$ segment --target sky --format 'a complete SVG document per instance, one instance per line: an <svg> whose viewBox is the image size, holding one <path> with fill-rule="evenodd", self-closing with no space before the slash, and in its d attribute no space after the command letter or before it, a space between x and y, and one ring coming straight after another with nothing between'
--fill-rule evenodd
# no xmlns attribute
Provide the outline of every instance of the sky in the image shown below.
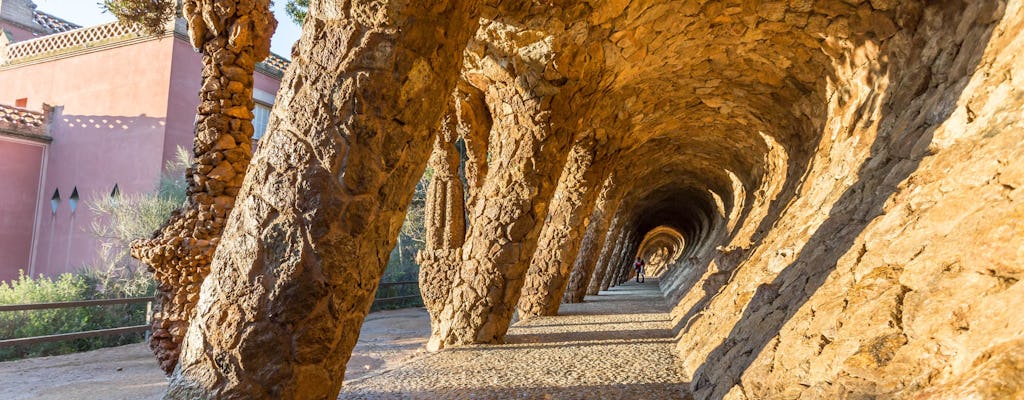
<svg viewBox="0 0 1024 400"><path fill-rule="evenodd" d="M97 0L33 0L37 5L39 11L45 12L82 26L92 26L116 20L114 16L106 12ZM300 28L287 15L284 11L286 0L277 0L272 8L278 22L278 26L272 40L271 50L277 54L290 59L291 46L299 38Z"/></svg>

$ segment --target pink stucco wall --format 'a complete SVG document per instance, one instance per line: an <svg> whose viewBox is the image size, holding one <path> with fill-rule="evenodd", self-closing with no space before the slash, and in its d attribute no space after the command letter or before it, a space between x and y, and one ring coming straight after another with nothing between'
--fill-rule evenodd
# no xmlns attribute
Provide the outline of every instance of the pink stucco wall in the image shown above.
<svg viewBox="0 0 1024 400"><path fill-rule="evenodd" d="M40 109L44 102L58 107L51 132L52 137L42 191L46 201L35 205L46 210L37 220L35 273L50 274L71 271L91 263L97 254L98 242L89 228L95 216L88 207L90 202L107 197L116 182L123 194L151 191L157 184L163 163L163 145L168 106L173 38L164 38L0 71L0 103L12 104L16 98L28 98L28 109ZM58 187L62 198L57 214L50 220L49 198ZM72 215L69 205L69 197L76 186L81 197L76 212ZM12 266L0 257L0 270L9 270Z"/></svg>
<svg viewBox="0 0 1024 400"><path fill-rule="evenodd" d="M19 205L32 209L27 230L15 240L0 243L0 281L16 276L19 268L39 274L54 275L95 264L99 243L90 226L98 219L90 209L90 202L107 199L115 182L123 195L152 191L157 186L164 164L175 157L177 147L192 148L195 110L199 102L198 91L201 84L201 58L184 39L167 37L34 64L16 66L0 71L0 104L13 104L18 98L28 98L27 108L38 110L46 103L56 107L48 153L41 158L45 171L39 191L39 161L35 167L36 181L31 187L35 192L29 205ZM274 97L280 85L279 78L257 72L254 77L254 88ZM0 241L6 232L24 231L24 221L10 224L9 230L0 219ZM60 190L61 202L55 215L51 215L49 200L56 188ZM69 197L76 187L80 197L75 214L70 213ZM0 191L0 202L5 201L5 191ZM0 166L9 163L0 157ZM34 262L27 266L26 255Z"/></svg>
<svg viewBox="0 0 1024 400"><path fill-rule="evenodd" d="M193 145L195 115L199 100L199 90L201 86L201 57L188 42L176 39L173 45L169 83L169 95L166 113L167 117L166 134L163 146L163 156L165 160L171 160L175 157L176 149L180 147L191 150Z"/></svg>
<svg viewBox="0 0 1024 400"><path fill-rule="evenodd" d="M19 268L29 274L33 225L39 194L38 188L45 148L43 144L22 140L0 137L0 176L0 252L5 268L0 268L0 281L6 281L17 278Z"/></svg>
<svg viewBox="0 0 1024 400"><path fill-rule="evenodd" d="M280 78L269 76L258 71L258 72L254 74L254 88L270 94L276 96L280 86Z"/></svg>

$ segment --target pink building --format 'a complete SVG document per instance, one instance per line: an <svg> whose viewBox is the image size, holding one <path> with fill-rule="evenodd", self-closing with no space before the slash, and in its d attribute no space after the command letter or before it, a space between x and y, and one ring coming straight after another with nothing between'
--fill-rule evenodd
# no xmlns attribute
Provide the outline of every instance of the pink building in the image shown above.
<svg viewBox="0 0 1024 400"><path fill-rule="evenodd" d="M191 148L201 74L201 59L188 42L182 20L162 35L149 35L116 23L84 28L37 10L31 0L0 0L0 106L0 156L0 281L17 277L19 268L32 275L52 275L81 268L97 258L98 240L89 229L94 219L87 202L110 195L116 186L120 193L148 192L156 189L163 166L174 157L177 146ZM256 69L254 96L258 104L255 113L256 138L263 132L287 60L274 55Z"/></svg>

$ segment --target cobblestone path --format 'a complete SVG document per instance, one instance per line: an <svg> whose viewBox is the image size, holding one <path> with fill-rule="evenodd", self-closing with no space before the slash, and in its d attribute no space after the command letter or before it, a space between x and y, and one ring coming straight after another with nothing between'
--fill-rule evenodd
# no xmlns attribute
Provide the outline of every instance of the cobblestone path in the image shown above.
<svg viewBox="0 0 1024 400"><path fill-rule="evenodd" d="M515 324L510 330L504 345L469 346L421 356L395 368L346 382L339 399L665 399L682 398L686 385L679 375L667 307L655 280L649 278L645 284L628 283L596 296L587 296L585 304L563 304L559 316L543 317Z"/></svg>

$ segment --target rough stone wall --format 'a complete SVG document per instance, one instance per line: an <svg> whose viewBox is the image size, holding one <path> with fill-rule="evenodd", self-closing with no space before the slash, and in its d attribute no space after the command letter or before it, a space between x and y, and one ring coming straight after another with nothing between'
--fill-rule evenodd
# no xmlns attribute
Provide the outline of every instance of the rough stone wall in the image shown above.
<svg viewBox="0 0 1024 400"><path fill-rule="evenodd" d="M432 193L430 252L425 272L441 278L426 291L435 325L431 347L501 342L518 303L531 315L548 313L569 280L576 300L631 278L633 257L658 255L662 286L672 304L680 355L696 399L949 397L1020 398L1023 320L1010 312L1022 304L1022 176L1022 4L1002 1L621 1L538 4L485 3L481 28L469 2L341 2L316 0L264 141L250 168L200 296L198 317L189 330L170 397L330 397L337 393L347 359L433 142L436 168L444 170ZM466 231L460 247L457 175L451 116L466 147ZM570 278L569 268L584 270L595 259L591 280ZM598 197L601 172L617 177ZM446 110L450 115L436 143L434 128ZM455 107L445 107L456 86Z"/></svg>
<svg viewBox="0 0 1024 400"><path fill-rule="evenodd" d="M611 222L612 215L618 204L617 200L610 198L615 184L614 176L608 176L603 183L593 210L588 219L587 228L582 240L562 301L566 303L577 303L582 302L586 295L593 279L598 281L603 279L603 270L600 274L596 270L601 252L604 246L607 231Z"/></svg>
<svg viewBox="0 0 1024 400"><path fill-rule="evenodd" d="M149 267L157 283L158 301L152 320L152 335L149 343L165 373L170 374L177 363L181 345L198 301L200 286L210 271L210 265L228 215L233 206L251 157L253 107L252 90L255 64L269 55L270 38L277 25L268 0L246 1L223 1L214 6L211 2L184 1L183 12L188 22L191 42L202 54L202 84L196 118L194 146L194 163L186 173L188 178L187 201L151 239L138 241L132 244L132 256L139 259Z"/></svg>
<svg viewBox="0 0 1024 400"><path fill-rule="evenodd" d="M302 35L293 52L293 67L287 72L265 136L254 155L211 266L211 272L201 287L197 315L186 334L179 367L173 375L167 398L333 398L339 392L346 365L409 204L414 186L424 171L434 131L455 86L461 51L477 26L473 2L455 0L425 3L413 1L346 2L312 1Z"/></svg>
<svg viewBox="0 0 1024 400"><path fill-rule="evenodd" d="M432 337L439 337L440 314L448 300L454 278L461 264L461 248L465 241L465 208L463 184L459 175L460 155L455 146L457 136L453 114L443 118L439 132L435 139L431 156L428 166L434 171L428 188L425 206L425 239L424 248L417 255L416 259L419 265L419 286L424 305L431 317Z"/></svg>
<svg viewBox="0 0 1024 400"><path fill-rule="evenodd" d="M518 306L520 318L524 320L537 316L556 315L571 274L585 229L586 217L591 214L604 176L602 169L592 168L596 150L592 138L586 138L573 143L568 159L562 171L538 240L538 246L534 252L527 270Z"/></svg>
<svg viewBox="0 0 1024 400"><path fill-rule="evenodd" d="M760 219L748 214L741 229L755 231L759 225L771 228L730 244L741 256L735 271L724 276L710 269L695 286L677 288L685 293L674 314L680 320L679 349L696 398L976 398L995 399L1024 397L1021 384L1024 320L1018 314L1024 288L1019 282L1024 262L1021 191L1023 131L1021 81L1024 13L1019 2L872 3L875 24L887 17L894 27L888 35L855 33L855 17L829 15L815 6L810 12L831 18L822 49L834 59L826 103L817 105L827 110L821 138L798 185L787 182L776 198L787 199L779 213ZM701 285L714 287L710 298Z"/></svg>

